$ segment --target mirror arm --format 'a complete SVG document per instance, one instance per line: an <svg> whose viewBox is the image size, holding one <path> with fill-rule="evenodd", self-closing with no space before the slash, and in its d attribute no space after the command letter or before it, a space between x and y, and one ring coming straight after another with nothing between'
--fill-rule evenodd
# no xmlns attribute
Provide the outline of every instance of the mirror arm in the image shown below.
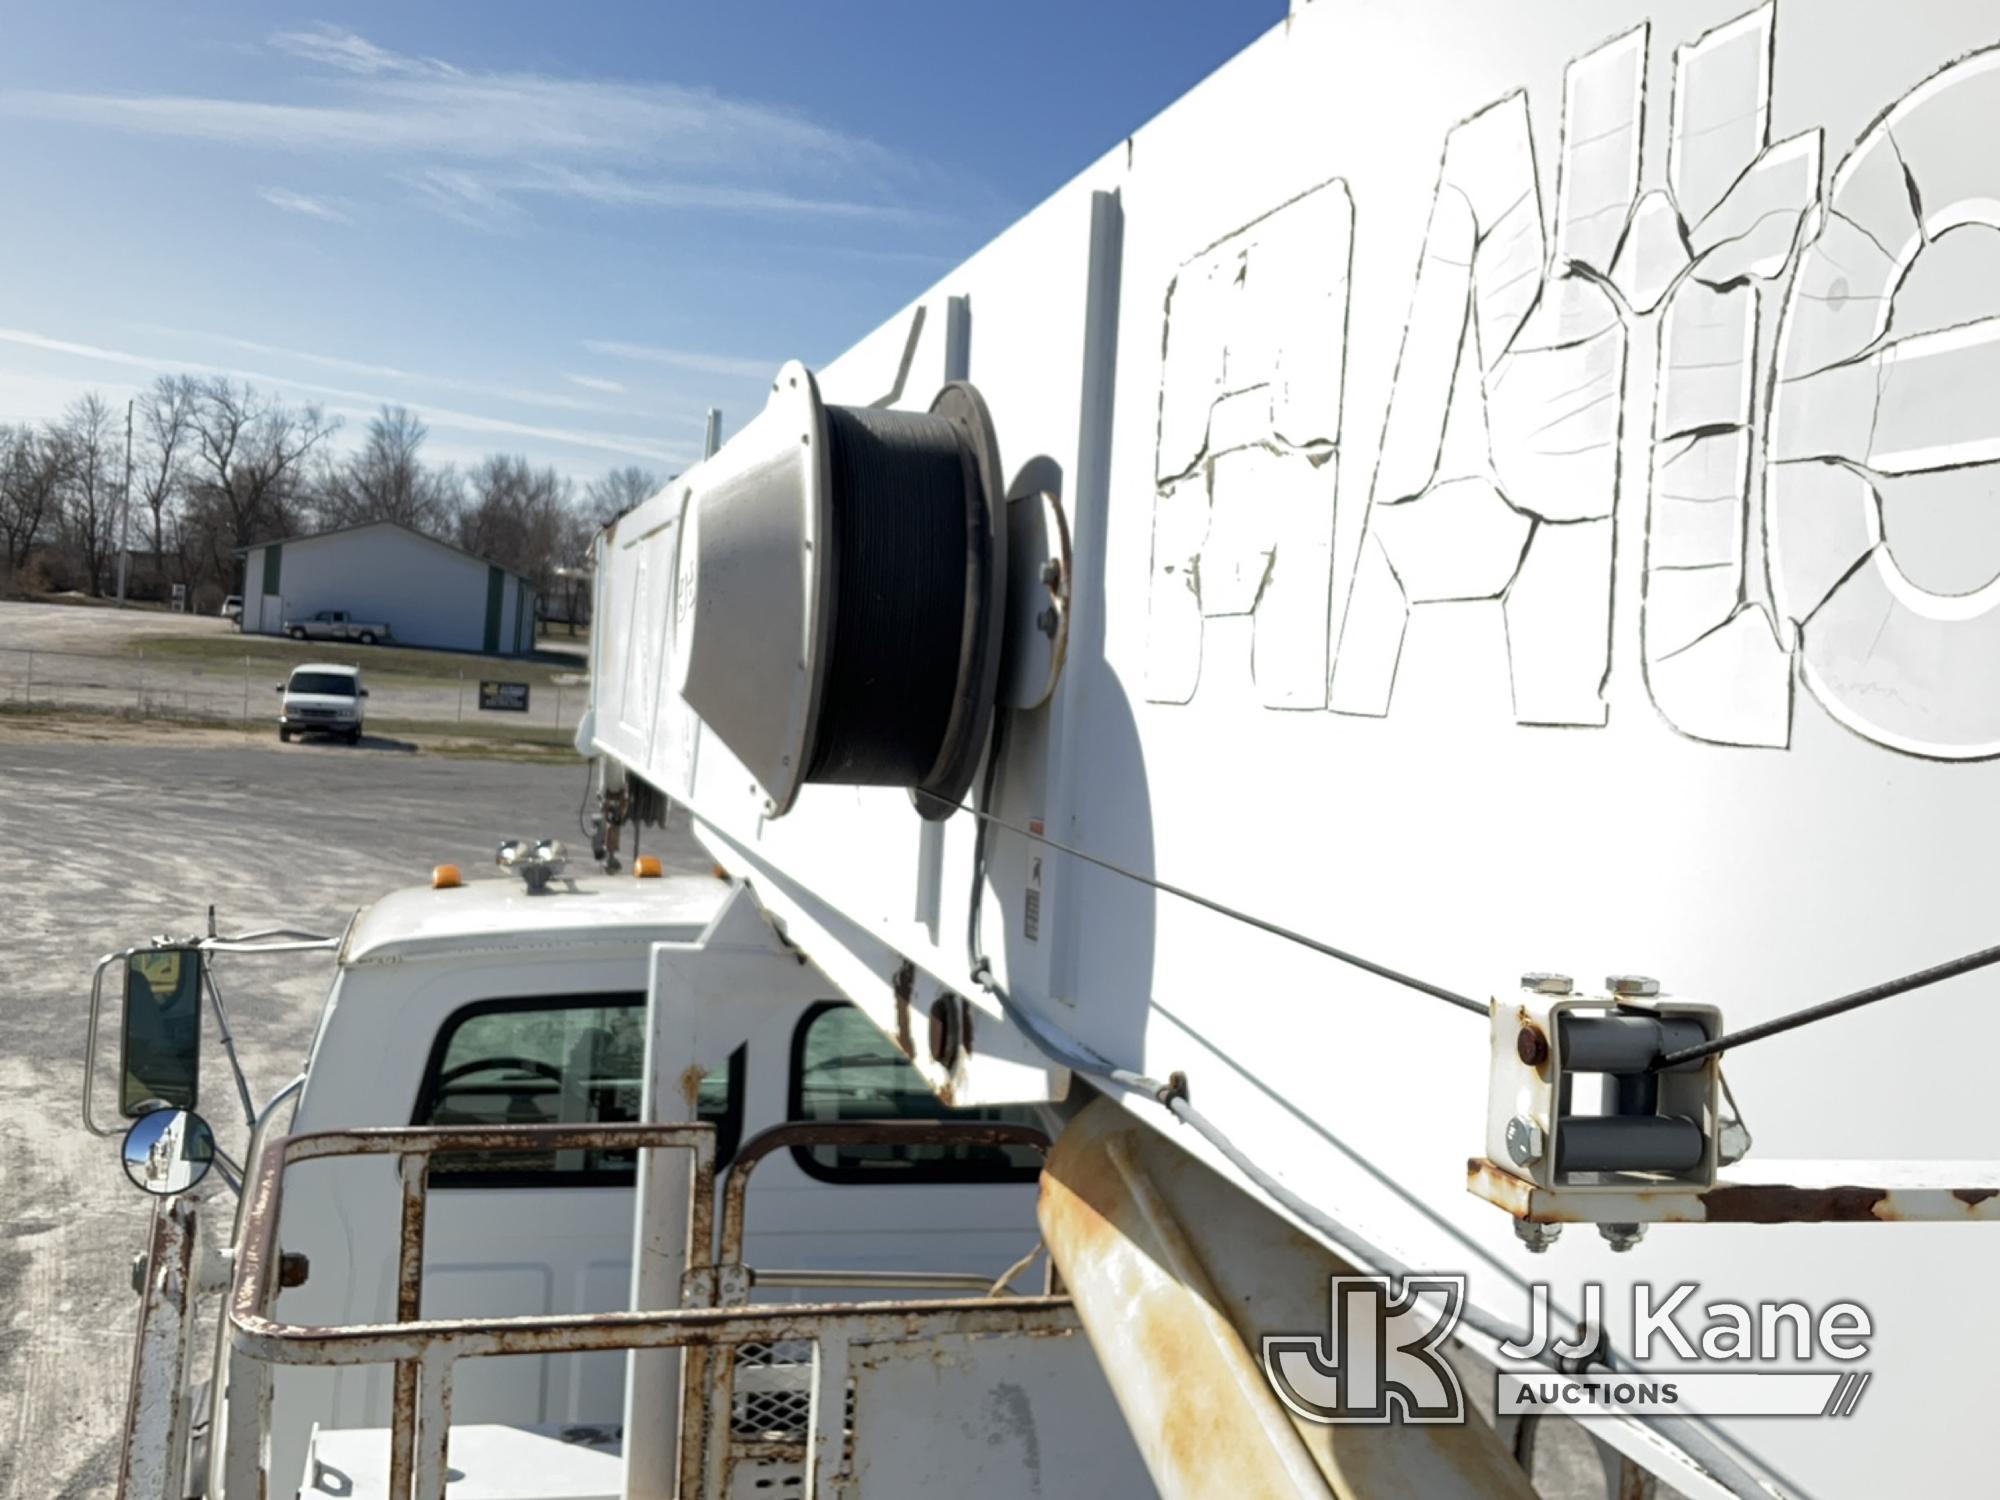
<svg viewBox="0 0 2000 1500"><path fill-rule="evenodd" d="M240 1204L243 1195L242 1182L244 1169L225 1153L218 1143L213 1148L212 1167L236 1196Z"/></svg>
<svg viewBox="0 0 2000 1500"><path fill-rule="evenodd" d="M218 1028L219 1039L231 1067L244 1116L246 1129L254 1130L258 1117L248 1083L240 1064L218 986L214 980L212 966L204 963L202 967L202 981L207 991Z"/></svg>
<svg viewBox="0 0 2000 1500"><path fill-rule="evenodd" d="M93 1112L93 1092L98 1054L98 1041L104 973L109 966L126 962L133 953L142 950L127 948L100 958L94 970L86 1033L81 1111L83 1124L90 1133L102 1137L121 1136L121 1131L102 1127L96 1122Z"/></svg>
<svg viewBox="0 0 2000 1500"><path fill-rule="evenodd" d="M295 940L305 944L328 944L335 940L325 935L292 928L266 928L238 934L226 935L211 934L200 946L213 951L226 951L232 945L260 942L277 939Z"/></svg>

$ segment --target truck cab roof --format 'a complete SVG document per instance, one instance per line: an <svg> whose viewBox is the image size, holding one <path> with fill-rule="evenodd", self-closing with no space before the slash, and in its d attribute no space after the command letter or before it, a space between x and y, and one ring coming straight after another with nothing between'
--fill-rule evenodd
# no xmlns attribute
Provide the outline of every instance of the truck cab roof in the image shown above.
<svg viewBox="0 0 2000 1500"><path fill-rule="evenodd" d="M308 662L295 664L291 670L293 674L304 672L327 673L359 677L361 670L360 666L352 664L312 663Z"/></svg>
<svg viewBox="0 0 2000 1500"><path fill-rule="evenodd" d="M724 880L688 875L649 879L594 874L553 879L542 894L530 894L522 880L510 877L471 880L454 888L420 887L393 892L360 911L340 952L342 967L473 952L545 950L562 947L599 948L639 941L692 940L707 926L731 888Z"/></svg>

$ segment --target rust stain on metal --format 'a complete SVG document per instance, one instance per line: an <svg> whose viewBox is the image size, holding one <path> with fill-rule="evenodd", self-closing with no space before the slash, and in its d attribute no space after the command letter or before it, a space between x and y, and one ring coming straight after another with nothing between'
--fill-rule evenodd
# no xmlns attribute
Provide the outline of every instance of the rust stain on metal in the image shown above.
<svg viewBox="0 0 2000 1500"><path fill-rule="evenodd" d="M690 1065L679 1075L679 1090L690 1119L695 1118L698 1113L700 1087L705 1076L704 1071L699 1065Z"/></svg>
<svg viewBox="0 0 2000 1500"><path fill-rule="evenodd" d="M1541 1071L1545 1069L1550 1053L1548 1040L1543 1031L1531 1023L1521 1025L1517 1033L1516 1042L1517 1056L1522 1063Z"/></svg>
<svg viewBox="0 0 2000 1500"><path fill-rule="evenodd" d="M1092 1340L1101 1350L1118 1346L1136 1352L1147 1393L1157 1404L1135 1431L1157 1483L1167 1474L1176 1482L1162 1488L1181 1495L1238 1493L1244 1477L1261 1469L1262 1454L1244 1451L1242 1429L1225 1419L1237 1400L1212 1388L1220 1372L1213 1350L1197 1323L1142 1285L1126 1246L1151 1239L1145 1224L1123 1225L1123 1217L1137 1214L1112 1152L1071 1137L1083 1135L1073 1123L1062 1137L1062 1148L1041 1180L1038 1218L1052 1257L1064 1267L1065 1280L1074 1287L1080 1278L1114 1277L1100 1304L1121 1308L1121 1326L1114 1341L1092 1330ZM1164 1452L1148 1451L1156 1442Z"/></svg>
<svg viewBox="0 0 2000 1500"><path fill-rule="evenodd" d="M1982 1203L2000 1194L2000 1189L1987 1188L1975 1189L1962 1188L1952 1190L1952 1196L1964 1203L1970 1208L1976 1208Z"/></svg>
<svg viewBox="0 0 2000 1500"><path fill-rule="evenodd" d="M1863 1222L1894 1217L1881 1211L1889 1194L1885 1189L1855 1186L1801 1187L1721 1184L1702 1195L1705 1217L1709 1222L1771 1224L1797 1222Z"/></svg>
<svg viewBox="0 0 2000 1500"><path fill-rule="evenodd" d="M915 965L906 959L893 974L892 983L896 1021L894 1039L900 1050L914 1061L916 1056L913 1040L911 1012L915 980Z"/></svg>
<svg viewBox="0 0 2000 1500"><path fill-rule="evenodd" d="M139 1320L130 1377L118 1482L120 1498L177 1494L187 1441L189 1410L183 1367L192 1330L191 1303L198 1235L195 1204L190 1200L161 1200L155 1204L149 1239Z"/></svg>
<svg viewBox="0 0 2000 1500"><path fill-rule="evenodd" d="M1516 1048L1518 1057L1524 1064L1535 1068L1539 1076L1547 1079L1551 1050L1548 1036L1534 1020L1525 1006L1516 1006L1517 1029Z"/></svg>
<svg viewBox="0 0 2000 1500"><path fill-rule="evenodd" d="M934 1062L948 1070L954 1066L958 1055L957 1019L955 997L941 994L932 1004L929 1016L928 1042L930 1054Z"/></svg>
<svg viewBox="0 0 2000 1500"><path fill-rule="evenodd" d="M1538 1221L1530 1213L1534 1185L1499 1168L1487 1158L1474 1157L1467 1160L1468 1190L1495 1204L1515 1217Z"/></svg>

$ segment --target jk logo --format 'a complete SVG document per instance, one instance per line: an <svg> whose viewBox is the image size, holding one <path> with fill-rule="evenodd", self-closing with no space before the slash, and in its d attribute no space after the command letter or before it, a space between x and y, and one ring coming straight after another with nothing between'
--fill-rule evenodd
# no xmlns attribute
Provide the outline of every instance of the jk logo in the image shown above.
<svg viewBox="0 0 2000 1500"><path fill-rule="evenodd" d="M1394 1286L1388 1277L1331 1277L1331 1308L1328 1334L1272 1335L1262 1340L1265 1372L1279 1398L1297 1415L1317 1423L1458 1423L1464 1420L1463 1396L1456 1373L1438 1351L1455 1327L1467 1296L1465 1276L1410 1275Z"/></svg>

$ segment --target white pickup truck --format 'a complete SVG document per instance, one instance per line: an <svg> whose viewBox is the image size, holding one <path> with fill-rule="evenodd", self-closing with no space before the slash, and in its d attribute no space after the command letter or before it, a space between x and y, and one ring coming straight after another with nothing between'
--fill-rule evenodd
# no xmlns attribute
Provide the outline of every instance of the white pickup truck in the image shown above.
<svg viewBox="0 0 2000 1500"><path fill-rule="evenodd" d="M333 640L368 645L392 639L390 627L386 623L357 621L348 612L339 610L320 610L306 618L285 621L284 632L295 640Z"/></svg>

